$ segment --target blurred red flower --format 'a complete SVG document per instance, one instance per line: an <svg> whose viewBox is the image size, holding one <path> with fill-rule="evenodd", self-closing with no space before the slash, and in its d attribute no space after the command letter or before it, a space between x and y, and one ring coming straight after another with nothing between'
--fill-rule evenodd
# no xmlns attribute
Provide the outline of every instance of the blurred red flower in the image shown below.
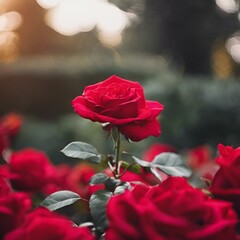
<svg viewBox="0 0 240 240"><path fill-rule="evenodd" d="M87 227L81 227L73 226L73 224L70 220L63 217L55 213L51 212L44 208L37 208L27 215L25 219L21 225L16 229L5 236L4 240L54 240L52 239L61 240L77 240L81 239L88 240L94 240L95 237Z"/></svg>
<svg viewBox="0 0 240 240"><path fill-rule="evenodd" d="M30 210L31 206L31 201L27 195L23 193L10 193L12 194L7 194L4 196L0 196L0 239L3 239L3 236L7 233L13 230L21 224L24 219L26 213Z"/></svg>
<svg viewBox="0 0 240 240"><path fill-rule="evenodd" d="M14 113L10 113L8 114L7 114L0 119L0 125L4 128L6 132L9 137L14 137L19 131L22 125L23 119L21 115Z"/></svg>
<svg viewBox="0 0 240 240"><path fill-rule="evenodd" d="M177 150L174 146L173 146L166 144L158 143L154 143L156 144L151 145L149 149L148 150L144 152L143 157L144 160L151 162L155 157L156 156L162 153L167 152L175 152L176 154Z"/></svg>
<svg viewBox="0 0 240 240"><path fill-rule="evenodd" d="M144 185L136 185L132 191L127 190L122 194L116 195L111 198L107 206L107 214L109 222L109 228L107 229L105 239L108 240L127 240L152 239L167 240L183 239L190 240L194 239L203 240L217 240L236 239L236 231L235 229L237 220L236 215L230 203L211 199L200 190L192 187L182 178L170 177L161 184L157 186L151 187Z"/></svg>
<svg viewBox="0 0 240 240"><path fill-rule="evenodd" d="M216 162L220 165L220 168L213 179L212 184L210 190L214 196L214 197L232 202L234 204L234 208L240 213L240 147L234 149L234 148L230 146L225 146L219 143L218 148L220 156L216 158Z"/></svg>
<svg viewBox="0 0 240 240"><path fill-rule="evenodd" d="M211 181L219 168L217 164L215 163L212 150L208 145L201 145L187 150L187 156L186 154L187 159L187 163L190 168L194 170L195 173L199 176L203 178Z"/></svg>
<svg viewBox="0 0 240 240"><path fill-rule="evenodd" d="M31 148L28 148L15 152L10 155L9 162L7 166L7 174L6 176L9 180L14 189L21 191L39 191L50 182L51 182L56 173L56 170L45 153L41 151Z"/></svg>

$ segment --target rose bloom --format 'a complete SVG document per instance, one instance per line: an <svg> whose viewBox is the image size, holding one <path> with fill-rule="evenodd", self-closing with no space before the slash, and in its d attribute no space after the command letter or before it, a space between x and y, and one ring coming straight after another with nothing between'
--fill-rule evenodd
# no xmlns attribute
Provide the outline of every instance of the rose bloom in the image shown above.
<svg viewBox="0 0 240 240"><path fill-rule="evenodd" d="M5 236L4 240L54 240L52 239L61 240L78 240L82 239L87 240L94 240L95 236L91 233L89 229L85 227L75 227L71 221L55 213L51 212L44 208L37 208L27 215L21 226L20 226Z"/></svg>
<svg viewBox="0 0 240 240"><path fill-rule="evenodd" d="M86 199L90 199L91 195L96 191L104 188L100 185L89 186L89 182L92 176L96 174L96 169L93 168L90 164L82 163L72 167L66 164L61 164L57 166L56 167L56 171L55 178L48 184L44 187L43 192L48 195L60 190L69 190L78 193L82 198Z"/></svg>
<svg viewBox="0 0 240 240"><path fill-rule="evenodd" d="M216 162L220 165L220 168L216 174L212 182L212 186L211 186L210 190L214 196L214 197L232 202L234 204L234 208L240 213L240 147L234 149L234 148L230 146L225 146L219 143L218 148L220 156L216 158Z"/></svg>
<svg viewBox="0 0 240 240"><path fill-rule="evenodd" d="M194 170L195 173L199 176L205 179L212 180L219 168L217 164L215 162L213 156L212 149L207 145L201 145L195 147L188 150L186 155L187 159L187 163L190 168Z"/></svg>
<svg viewBox="0 0 240 240"><path fill-rule="evenodd" d="M218 200L211 199L200 190L192 187L183 178L171 177L166 180L161 184L157 186L151 187L144 185L137 185L132 191L127 190L122 194L116 195L110 198L107 207L107 215L109 222L109 228L107 229L105 239L108 240L138 240L142 239L147 240L175 240L179 239L190 240L196 239L201 240L217 240L236 239L236 215L230 203Z"/></svg>
<svg viewBox="0 0 240 240"><path fill-rule="evenodd" d="M10 184L3 178L0 176L0 198L3 197L4 197L10 194L12 191Z"/></svg>
<svg viewBox="0 0 240 240"><path fill-rule="evenodd" d="M8 113L10 114L7 114L0 119L0 124L5 130L7 134L10 138L15 136L19 131L22 125L22 122L23 120L21 115L13 113Z"/></svg>
<svg viewBox="0 0 240 240"><path fill-rule="evenodd" d="M31 206L31 201L27 195L23 193L13 193L9 194L6 189L6 186L0 186L5 188L4 190L6 194L5 196L0 196L0 239L3 239L3 236L9 232L13 230L21 224L24 218L26 213L30 210ZM2 190L4 189L0 190L0 191L4 191Z"/></svg>
<svg viewBox="0 0 240 240"><path fill-rule="evenodd" d="M139 141L152 135L157 137L160 133L160 125L156 118L164 108L163 105L155 101L147 101L144 96L143 88L138 82L134 82L115 76L111 76L111 77L102 82L92 85L86 87L82 95L75 98L72 102L73 107L76 113L82 117L94 121L107 124L107 128L108 130L115 126L126 137L134 141Z"/></svg>
<svg viewBox="0 0 240 240"><path fill-rule="evenodd" d="M143 159L149 162L151 162L155 157L156 156L162 153L167 152L171 152L176 153L177 151L177 149L173 146L166 144L158 143L154 143L156 144L151 145L149 149L146 151L145 151L143 155Z"/></svg>
<svg viewBox="0 0 240 240"><path fill-rule="evenodd" d="M2 155L4 150L8 148L9 146L9 141L6 133L4 129L0 126L0 159Z"/></svg>
<svg viewBox="0 0 240 240"><path fill-rule="evenodd" d="M141 183L148 185L154 185L159 184L160 181L156 178L154 174L153 174L149 171L148 171L143 168L140 174L128 171L124 173L124 174L121 178L120 177L121 181L129 182L133 185Z"/></svg>
<svg viewBox="0 0 240 240"><path fill-rule="evenodd" d="M8 172L7 176L10 182L14 189L22 191L39 191L47 184L51 181L55 173L55 169L48 158L44 152L36 150L32 148L27 148L20 151L15 152L10 155L8 167Z"/></svg>

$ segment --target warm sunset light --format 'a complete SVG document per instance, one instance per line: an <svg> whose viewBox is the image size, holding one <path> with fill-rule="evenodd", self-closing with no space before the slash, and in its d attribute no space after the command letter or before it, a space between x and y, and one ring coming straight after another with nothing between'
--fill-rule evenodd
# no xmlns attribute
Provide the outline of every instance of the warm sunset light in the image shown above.
<svg viewBox="0 0 240 240"><path fill-rule="evenodd" d="M18 56L19 53L18 46L19 37L18 36L14 31L20 26L22 22L22 18L20 14L18 12L14 11L10 11L0 15L0 61L3 62L7 63L15 61Z"/></svg>
<svg viewBox="0 0 240 240"><path fill-rule="evenodd" d="M18 47L18 43L19 39L17 34L13 32L0 32L0 62L9 63L14 61L18 58L19 52Z"/></svg>
<svg viewBox="0 0 240 240"><path fill-rule="evenodd" d="M50 10L49 11L46 16L46 21L49 26L61 34L68 36L74 35L80 32L85 32L90 31L94 28L96 21L96 13L98 6L99 1L95 0L62 0L58 5Z"/></svg>
<svg viewBox="0 0 240 240"><path fill-rule="evenodd" d="M235 62L240 63L240 37L238 36L234 36L236 37L232 37L227 40L226 44L226 48L230 55L231 55Z"/></svg>
<svg viewBox="0 0 240 240"><path fill-rule="evenodd" d="M21 25L22 19L21 15L18 12L12 11L11 12L7 12L1 15L0 16L0 31L12 31L16 29Z"/></svg>
<svg viewBox="0 0 240 240"><path fill-rule="evenodd" d="M125 12L121 11L119 8L114 5L105 3L106 4L102 4L101 8L99 10L97 21L97 28L101 31L107 32L110 33L119 32L123 31L126 26L128 25L129 21L127 16Z"/></svg>
<svg viewBox="0 0 240 240"><path fill-rule="evenodd" d="M92 30L96 27L98 33L98 37L101 42L106 45L112 46L116 46L120 44L122 39L121 35L125 28L129 26L132 20L138 17L134 14L125 12L121 10L116 6L104 0L53 0L49 1L45 0L37 0L40 6L46 8L50 8L47 13L45 18L47 25L59 33L63 35L70 36L75 35L81 32L88 32Z"/></svg>
<svg viewBox="0 0 240 240"><path fill-rule="evenodd" d="M36 0L38 4L42 7L46 9L54 7L61 1L59 0Z"/></svg>

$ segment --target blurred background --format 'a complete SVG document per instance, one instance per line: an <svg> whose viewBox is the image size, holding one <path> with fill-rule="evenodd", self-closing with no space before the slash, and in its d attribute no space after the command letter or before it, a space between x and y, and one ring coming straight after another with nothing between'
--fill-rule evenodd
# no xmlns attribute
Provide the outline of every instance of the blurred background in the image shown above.
<svg viewBox="0 0 240 240"><path fill-rule="evenodd" d="M150 138L136 144L131 144L131 148L139 148L141 144L145 148L156 142L171 144L180 149L188 148L203 144L207 144L215 148L220 143L238 146L240 142L240 28L239 0L231 0L113 0L0 0L0 117L12 111L21 114L24 119L22 128L14 144L14 148L19 149L30 145L46 151L54 161L60 161L64 158L59 151L70 142L76 140L92 143L101 151L109 151L108 147L102 138L106 135L97 124L81 119L72 112L71 100L82 93L84 86L101 81L114 74L143 84L147 99L158 100L166 106L161 116L162 135L157 138Z"/></svg>

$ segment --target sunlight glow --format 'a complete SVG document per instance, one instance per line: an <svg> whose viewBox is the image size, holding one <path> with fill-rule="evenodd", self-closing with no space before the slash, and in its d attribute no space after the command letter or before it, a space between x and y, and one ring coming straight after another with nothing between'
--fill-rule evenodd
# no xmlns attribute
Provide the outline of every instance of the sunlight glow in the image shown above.
<svg viewBox="0 0 240 240"><path fill-rule="evenodd" d="M237 11L238 11L239 7L239 4L234 0L215 0L217 5L219 8L227 13L233 13Z"/></svg>
<svg viewBox="0 0 240 240"><path fill-rule="evenodd" d="M123 31L125 27L129 24L129 21L126 14L117 7L115 5L109 4L105 3L107 4L103 4L102 7L99 12L97 22L97 28L101 31L110 33L119 32Z"/></svg>
<svg viewBox="0 0 240 240"><path fill-rule="evenodd" d="M98 32L98 36L99 40L103 43L103 45L110 47L115 47L121 44L122 40L122 36L121 32L113 32L115 33L100 31Z"/></svg>
<svg viewBox="0 0 240 240"><path fill-rule="evenodd" d="M231 55L235 62L240 63L240 37L231 37L233 38L229 38L226 43L226 48L230 55Z"/></svg>
<svg viewBox="0 0 240 240"><path fill-rule="evenodd" d="M47 24L55 30L61 34L69 36L74 35L80 32L84 32L91 31L95 26L96 20L95 18L97 11L99 1L93 0L62 0L56 7L52 9L47 13L46 20Z"/></svg>
<svg viewBox="0 0 240 240"><path fill-rule="evenodd" d="M17 34L13 32L0 32L0 62L9 63L15 61L18 57L19 53L18 46L18 41L19 39Z"/></svg>
<svg viewBox="0 0 240 240"><path fill-rule="evenodd" d="M47 9L57 6L59 4L60 0L36 0L39 5L44 8Z"/></svg>
<svg viewBox="0 0 240 240"><path fill-rule="evenodd" d="M22 19L21 15L17 12L13 11L9 12L7 12L2 15L0 15L0 31L13 31L17 29L21 24L22 23Z"/></svg>
<svg viewBox="0 0 240 240"><path fill-rule="evenodd" d="M18 36L14 31L20 26L22 22L22 18L20 14L18 12L14 11L10 11L0 15L0 62L8 63L12 62L16 60L19 54L18 44L19 40Z"/></svg>
<svg viewBox="0 0 240 240"><path fill-rule="evenodd" d="M37 1L42 7L44 2L48 3L53 2L58 3L50 8L47 13L45 19L48 26L49 26L57 32L63 35L70 36L75 35L81 32L88 32L96 28L98 35L99 40L104 44L110 46L116 46L120 44L122 40L122 33L126 27L130 26L132 22L137 20L137 15L133 13L124 12L114 5L105 0L37 0Z"/></svg>

